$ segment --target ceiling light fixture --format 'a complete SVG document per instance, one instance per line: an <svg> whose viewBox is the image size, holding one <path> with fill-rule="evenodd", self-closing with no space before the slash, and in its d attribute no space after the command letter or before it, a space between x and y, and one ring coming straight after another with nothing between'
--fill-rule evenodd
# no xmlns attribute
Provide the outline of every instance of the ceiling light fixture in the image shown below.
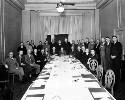
<svg viewBox="0 0 125 100"><path fill-rule="evenodd" d="M57 8L56 6L57 11L61 13L62 12L64 12L64 6L63 8L64 5L61 1L58 5L57 3Z"/></svg>

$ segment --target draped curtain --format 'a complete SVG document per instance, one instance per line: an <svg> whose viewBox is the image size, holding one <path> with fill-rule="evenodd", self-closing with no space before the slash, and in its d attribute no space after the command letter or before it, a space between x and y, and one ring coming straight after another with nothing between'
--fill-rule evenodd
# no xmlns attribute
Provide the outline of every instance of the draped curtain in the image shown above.
<svg viewBox="0 0 125 100"><path fill-rule="evenodd" d="M76 41L77 40L81 40L83 38L83 34L84 20L84 16L82 15L75 15L77 16L73 15L75 16L71 15L73 16L66 15L68 16L40 16L39 20L40 24L40 28L41 34L42 34L46 37L47 35L51 35L64 34L69 34L69 38Z"/></svg>
<svg viewBox="0 0 125 100"><path fill-rule="evenodd" d="M90 38L94 38L99 37L99 20L98 16L95 16L95 12L92 10L83 11L82 13L78 14L71 14L71 15L67 13L66 15L56 15L52 14L52 16L44 14L34 11L29 11L25 10L23 11L22 22L22 38L24 43L26 43L26 41L34 40L35 44L37 45L39 42L40 41L44 42L46 38L47 35L51 35L51 38L54 38L54 35L61 34L68 34L68 38L71 43L72 40L76 40L74 41L85 39L86 37Z"/></svg>

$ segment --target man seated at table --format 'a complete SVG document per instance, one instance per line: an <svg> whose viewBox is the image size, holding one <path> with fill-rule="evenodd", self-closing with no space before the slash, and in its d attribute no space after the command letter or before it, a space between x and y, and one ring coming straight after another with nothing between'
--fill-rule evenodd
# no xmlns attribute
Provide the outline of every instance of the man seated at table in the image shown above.
<svg viewBox="0 0 125 100"><path fill-rule="evenodd" d="M40 55L41 67L41 71L47 62L47 58L45 54L44 49L42 49Z"/></svg>
<svg viewBox="0 0 125 100"><path fill-rule="evenodd" d="M56 47L53 47L51 53L51 55L57 55L57 52Z"/></svg>
<svg viewBox="0 0 125 100"><path fill-rule="evenodd" d="M15 58L13 58L13 52L10 52L9 55L9 57L5 60L4 64L6 68L7 68L9 73L14 73L20 76L19 77L19 78L22 83L24 83L24 77L23 79L24 75L24 71L22 67L21 68Z"/></svg>
<svg viewBox="0 0 125 100"><path fill-rule="evenodd" d="M69 52L70 57L75 57L75 51L73 45L71 48L70 54Z"/></svg>
<svg viewBox="0 0 125 100"><path fill-rule="evenodd" d="M75 52L75 58L79 60L80 60L80 54L81 50L80 46L77 46L77 50Z"/></svg>
<svg viewBox="0 0 125 100"><path fill-rule="evenodd" d="M16 59L19 64L19 66L23 68L25 75L26 82L27 80L29 82L30 73L31 71L31 67L25 63L25 56L23 55L23 51L21 50L20 49L19 54L16 58Z"/></svg>
<svg viewBox="0 0 125 100"><path fill-rule="evenodd" d="M46 48L45 51L45 55L48 61L50 61L50 51L49 53L48 48Z"/></svg>
<svg viewBox="0 0 125 100"><path fill-rule="evenodd" d="M66 52L63 48L62 46L61 49L59 52L59 56L65 56L66 54Z"/></svg>
<svg viewBox="0 0 125 100"><path fill-rule="evenodd" d="M35 47L33 54L35 61L36 64L40 65L40 52L38 55L38 52L36 48Z"/></svg>
<svg viewBox="0 0 125 100"><path fill-rule="evenodd" d="M35 61L34 56L30 53L33 52L29 49L27 52L27 54L25 56L25 60L26 64L30 65L32 68L36 68L36 75L37 77L40 72L40 65L36 64Z"/></svg>
<svg viewBox="0 0 125 100"><path fill-rule="evenodd" d="M83 54L82 58L81 59L81 63L87 67L88 67L87 63L90 56L88 47Z"/></svg>
<svg viewBox="0 0 125 100"><path fill-rule="evenodd" d="M94 59L98 61L98 55L96 54L94 49L92 49L89 57L88 61L91 59ZM90 62L88 62L88 63L89 63Z"/></svg>

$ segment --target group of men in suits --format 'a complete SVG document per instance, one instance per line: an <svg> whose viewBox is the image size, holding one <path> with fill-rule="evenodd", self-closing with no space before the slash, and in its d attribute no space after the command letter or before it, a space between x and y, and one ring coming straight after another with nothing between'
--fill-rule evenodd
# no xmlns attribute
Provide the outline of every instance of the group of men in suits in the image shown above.
<svg viewBox="0 0 125 100"><path fill-rule="evenodd" d="M116 80L119 80L120 74L120 67L122 52L122 46L120 42L118 42L117 36L113 36L112 39L112 43L109 37L103 38L102 38L100 42L98 38L96 41L96 43L95 43L93 38L92 37L89 42L89 38L86 38L85 41L80 42L78 40L76 44L74 40L73 39L72 43L68 42L68 40L66 37L63 43L62 43L60 39L57 44L54 39L53 39L51 43L49 43L46 40L44 44L40 41L38 46L35 46L33 41L31 45L28 40L26 46L24 46L23 42L21 42L19 47L18 48L19 55L18 55L16 59L17 59L18 65L14 59L14 65L17 65L18 68L18 72L15 66L15 69L11 71L13 72L17 71L16 73L20 75L20 80L24 73L27 78L31 70L31 68L35 68L36 70L36 74L39 74L40 71L49 59L50 57L50 55L60 55L58 56L67 55L71 55L76 58L80 60L82 63L86 65L89 58L94 59L96 59L103 67L105 73L108 69L112 69L115 72L116 76ZM13 61L11 58L14 58L11 56L12 52L10 52L9 54L9 58L4 62L7 64ZM12 70L14 66L10 64L9 66L12 66ZM23 68L24 72L22 70ZM20 66L21 68L18 67ZM20 60L21 59L23 60Z"/></svg>

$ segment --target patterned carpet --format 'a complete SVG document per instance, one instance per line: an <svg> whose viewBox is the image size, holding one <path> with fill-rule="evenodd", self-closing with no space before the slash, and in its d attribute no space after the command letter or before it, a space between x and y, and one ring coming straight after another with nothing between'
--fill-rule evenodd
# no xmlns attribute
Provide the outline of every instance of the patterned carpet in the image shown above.
<svg viewBox="0 0 125 100"><path fill-rule="evenodd" d="M13 87L12 82L13 81L10 81L8 87L12 90L13 94L13 100L21 100L21 99L25 92L32 82L23 84L20 83L16 77L15 82ZM120 82L118 86L118 90L116 91L115 96L116 100L125 100L125 81L121 81L123 82ZM2 91L0 94L0 100L4 100L2 98ZM34 77L33 76L31 80L33 81L37 78Z"/></svg>

